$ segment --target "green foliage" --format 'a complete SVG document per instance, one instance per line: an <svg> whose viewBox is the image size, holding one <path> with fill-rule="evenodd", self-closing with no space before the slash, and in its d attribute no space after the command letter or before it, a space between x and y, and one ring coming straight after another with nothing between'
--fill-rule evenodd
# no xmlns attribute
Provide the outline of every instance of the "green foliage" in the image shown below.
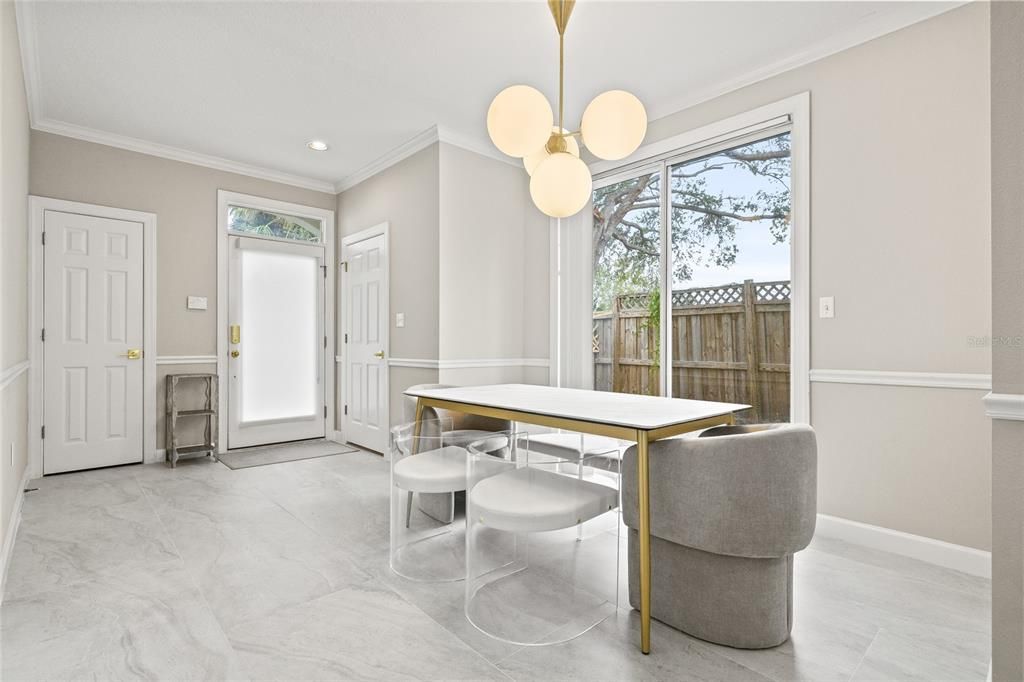
<svg viewBox="0 0 1024 682"><path fill-rule="evenodd" d="M743 223L766 223L775 244L788 240L790 216L790 142L788 133L671 167L669 181L671 244L674 266L673 281L690 280L694 266L713 265L727 268L735 263L738 251L735 241L738 227ZM594 233L593 271L594 275L594 310L609 310L614 295L658 290L660 263L660 218L662 202L662 177L656 172L597 189L593 197ZM715 176L739 172L761 179L755 192L733 195L711 189L717 183Z"/></svg>
<svg viewBox="0 0 1024 682"><path fill-rule="evenodd" d="M229 228L233 231L278 238L310 242L320 242L320 226L318 220L267 212L253 208L237 206L229 206Z"/></svg>

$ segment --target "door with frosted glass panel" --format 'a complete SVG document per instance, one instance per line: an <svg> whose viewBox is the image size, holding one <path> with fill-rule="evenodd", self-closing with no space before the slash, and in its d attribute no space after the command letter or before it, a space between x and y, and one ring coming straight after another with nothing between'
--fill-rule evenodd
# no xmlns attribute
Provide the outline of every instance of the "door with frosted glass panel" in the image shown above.
<svg viewBox="0 0 1024 682"><path fill-rule="evenodd" d="M229 326L228 449L323 437L325 433L323 302L324 298L323 247L241 237L230 237Z"/></svg>

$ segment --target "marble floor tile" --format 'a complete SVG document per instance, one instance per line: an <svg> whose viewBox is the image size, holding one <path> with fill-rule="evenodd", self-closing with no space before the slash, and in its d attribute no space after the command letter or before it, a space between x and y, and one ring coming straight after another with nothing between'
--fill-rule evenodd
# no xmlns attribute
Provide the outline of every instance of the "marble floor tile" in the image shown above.
<svg viewBox="0 0 1024 682"><path fill-rule="evenodd" d="M393 575L388 566L388 463L379 455L362 452L234 471L209 458L186 460L173 470L161 464L125 466L33 480L14 547L0 617L3 679L407 679L495 679L822 680L983 680L989 657L990 581L821 536L795 558L793 637L779 648L757 651L736 650L701 641L656 622L651 656L639 654L638 615L627 607L624 531L621 536L620 610L612 617L568 644L518 647L488 637L465 619L463 583L414 583ZM617 518L585 525L583 542L575 543L575 529L537 540L529 552L531 566L550 575L549 587L568 579L592 597L614 581ZM557 630L566 620L558 605L567 590L519 592L511 583L494 611L511 623L518 607L534 606L538 635Z"/></svg>
<svg viewBox="0 0 1024 682"><path fill-rule="evenodd" d="M20 527L8 570L5 594L15 596L50 590L58 587L103 575L116 575L125 570L179 560L177 552L145 499L139 499L102 506L74 507L55 505L51 513L26 515ZM26 507L35 505L26 500Z"/></svg>
<svg viewBox="0 0 1024 682"><path fill-rule="evenodd" d="M678 632L657 622L652 623L652 653L644 656L639 649L639 618L637 613L620 609L617 614L583 635L564 644L540 647L527 647L498 662L498 667L515 680L658 680L724 682L765 682L770 679L723 656Z"/></svg>
<svg viewBox="0 0 1024 682"><path fill-rule="evenodd" d="M253 680L313 679L387 679L503 680L507 678L480 655L421 611L381 585L366 584L359 587L347 588L303 604L278 610L264 618L240 624L228 631L228 635L246 671Z"/></svg>
<svg viewBox="0 0 1024 682"><path fill-rule="evenodd" d="M108 680L146 679L159 680L216 679L245 679L235 654L221 628L179 562L96 577L28 596L5 599L0 620L0 647L3 651L2 676L5 680L60 680L83 679Z"/></svg>

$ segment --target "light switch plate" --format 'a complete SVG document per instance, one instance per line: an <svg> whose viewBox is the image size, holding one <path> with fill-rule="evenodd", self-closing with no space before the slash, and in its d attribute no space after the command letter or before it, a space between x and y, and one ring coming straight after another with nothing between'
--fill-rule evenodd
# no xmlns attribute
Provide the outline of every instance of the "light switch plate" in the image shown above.
<svg viewBox="0 0 1024 682"><path fill-rule="evenodd" d="M405 327L405 317L404 313L395 313L395 323L396 327L401 328Z"/></svg>
<svg viewBox="0 0 1024 682"><path fill-rule="evenodd" d="M821 297L819 300L819 318L835 318L835 310L834 297L828 296L830 297Z"/></svg>
<svg viewBox="0 0 1024 682"><path fill-rule="evenodd" d="M187 296L187 309L192 310L207 310L208 305L207 301L207 297L193 296Z"/></svg>

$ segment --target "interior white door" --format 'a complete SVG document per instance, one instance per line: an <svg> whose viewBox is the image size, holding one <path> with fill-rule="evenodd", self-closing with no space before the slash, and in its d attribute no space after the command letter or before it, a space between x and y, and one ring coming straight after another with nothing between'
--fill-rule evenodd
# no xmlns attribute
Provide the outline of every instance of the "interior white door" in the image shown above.
<svg viewBox="0 0 1024 682"><path fill-rule="evenodd" d="M344 246L343 259L347 264L343 278L343 330L345 401L343 412L344 434L347 441L383 453L388 443L388 366L386 357L388 326L388 291L386 242L383 234Z"/></svg>
<svg viewBox="0 0 1024 682"><path fill-rule="evenodd" d="M230 237L229 278L229 338L228 449L324 437L326 419L324 365L324 288L323 247L254 238Z"/></svg>
<svg viewBox="0 0 1024 682"><path fill-rule="evenodd" d="M47 474L143 461L143 229L142 223L47 210L44 215L44 328L43 359L44 409L43 470Z"/></svg>

